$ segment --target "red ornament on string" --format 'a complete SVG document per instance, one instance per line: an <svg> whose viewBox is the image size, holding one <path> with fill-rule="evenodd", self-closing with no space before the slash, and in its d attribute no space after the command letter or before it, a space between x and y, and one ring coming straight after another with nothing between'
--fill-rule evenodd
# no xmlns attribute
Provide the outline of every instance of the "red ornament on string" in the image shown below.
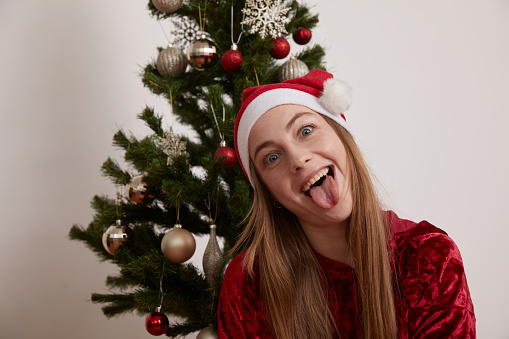
<svg viewBox="0 0 509 339"><path fill-rule="evenodd" d="M293 37L294 41L298 44L303 45L307 44L311 39L312 35L311 31L307 28L301 28L294 32Z"/></svg>
<svg viewBox="0 0 509 339"><path fill-rule="evenodd" d="M147 316L145 325L147 330L150 334L155 336L159 336L163 334L168 330L169 326L169 321L167 317L164 313L160 312L154 312Z"/></svg>
<svg viewBox="0 0 509 339"><path fill-rule="evenodd" d="M231 168L236 164L237 160L236 154L234 150L226 145L226 142L223 140L220 145L221 146L214 154L214 160L217 161L223 161L223 166L226 170Z"/></svg>
<svg viewBox="0 0 509 339"><path fill-rule="evenodd" d="M273 46L273 47L269 52L272 57L276 59L282 59L286 57L290 52L290 45L288 41L285 38L281 37L276 37L278 38L272 40L271 42Z"/></svg>
<svg viewBox="0 0 509 339"><path fill-rule="evenodd" d="M231 49L224 53L221 59L221 63L223 68L228 72L232 73L236 72L240 70L244 59L243 58L242 54L237 50L237 46L238 45L234 44Z"/></svg>

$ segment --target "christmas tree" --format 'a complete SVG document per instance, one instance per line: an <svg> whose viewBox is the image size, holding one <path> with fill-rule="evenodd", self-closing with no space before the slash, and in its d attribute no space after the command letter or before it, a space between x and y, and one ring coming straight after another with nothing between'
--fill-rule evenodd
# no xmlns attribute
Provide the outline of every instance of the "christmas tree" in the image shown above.
<svg viewBox="0 0 509 339"><path fill-rule="evenodd" d="M104 304L103 313L108 317L134 311L147 316L146 327L151 334L175 337L198 331L204 335L217 329L217 303L225 266L236 253L229 253L241 230L243 220L251 207L252 190L229 145L233 145L233 125L241 104L242 92L247 87L278 82L304 75L311 69L323 68L324 50L318 45L304 46L298 54L291 50L294 43L306 45L319 18L309 12L309 8L296 1L262 0L234 1L206 0L202 1L152 0L148 3L149 12L156 20L171 21L173 27L168 39L171 45L159 47L158 59L147 64L142 73L143 84L152 92L167 99L172 107L171 118L191 127L197 134L196 140L175 134L172 128L163 126L164 112L156 113L154 108L147 107L137 116L154 132L140 140L120 130L113 137L113 144L123 149L129 169L122 169L115 159L108 158L101 167L103 174L111 179L119 192L116 197L96 196L91 200L95 215L87 228L75 224L70 231L70 239L83 241L102 260L111 261L120 267L119 275L107 277L106 285L117 293L92 295L92 302ZM211 235L203 260L204 272L186 262L196 249L193 235ZM166 314L184 319L178 323L166 324ZM219 248L216 236L223 238L224 248Z"/></svg>

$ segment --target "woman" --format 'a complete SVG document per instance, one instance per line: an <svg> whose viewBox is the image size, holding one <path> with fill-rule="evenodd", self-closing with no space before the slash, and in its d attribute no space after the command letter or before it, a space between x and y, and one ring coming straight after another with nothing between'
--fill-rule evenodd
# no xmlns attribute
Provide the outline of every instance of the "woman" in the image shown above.
<svg viewBox="0 0 509 339"><path fill-rule="evenodd" d="M219 338L475 338L475 318L460 254L454 242L441 230L424 221L417 224L397 217L394 213L382 211L365 164L346 123L343 113L351 105L350 88L325 71L313 70L305 76L278 84L265 85L246 89L235 127L235 145L239 161L254 189L254 199L249 221L236 246L249 242L249 247L230 263L225 274L219 304Z"/></svg>

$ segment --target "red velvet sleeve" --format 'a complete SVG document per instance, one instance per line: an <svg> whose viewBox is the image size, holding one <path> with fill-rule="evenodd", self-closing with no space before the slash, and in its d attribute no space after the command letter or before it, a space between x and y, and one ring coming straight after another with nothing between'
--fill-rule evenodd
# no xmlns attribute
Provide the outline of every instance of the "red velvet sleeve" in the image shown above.
<svg viewBox="0 0 509 339"><path fill-rule="evenodd" d="M219 339L236 338L242 339L246 338L243 326L243 314L242 309L241 294L240 290L244 280L244 276L241 264L241 256L236 256L229 265L225 273L219 299L218 312L218 335Z"/></svg>
<svg viewBox="0 0 509 339"><path fill-rule="evenodd" d="M457 247L444 231L422 234L414 239L406 246L399 259L399 283L400 289L406 301L407 312L400 312L400 321L406 322L408 338L475 338L475 315L467 283L461 256ZM424 225L420 224L426 228L434 228L431 224Z"/></svg>

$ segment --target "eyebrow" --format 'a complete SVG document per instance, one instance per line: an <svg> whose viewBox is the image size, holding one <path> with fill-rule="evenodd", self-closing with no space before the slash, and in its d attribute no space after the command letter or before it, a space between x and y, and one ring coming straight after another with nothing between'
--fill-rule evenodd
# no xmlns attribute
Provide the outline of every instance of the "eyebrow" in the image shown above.
<svg viewBox="0 0 509 339"><path fill-rule="evenodd" d="M290 119L285 128L286 132L288 132L299 118L306 115L312 115L312 113L310 112L299 112L301 113L297 113ZM262 149L273 144L275 144L271 141L266 141L256 147L254 154L254 159L256 159L258 152Z"/></svg>

